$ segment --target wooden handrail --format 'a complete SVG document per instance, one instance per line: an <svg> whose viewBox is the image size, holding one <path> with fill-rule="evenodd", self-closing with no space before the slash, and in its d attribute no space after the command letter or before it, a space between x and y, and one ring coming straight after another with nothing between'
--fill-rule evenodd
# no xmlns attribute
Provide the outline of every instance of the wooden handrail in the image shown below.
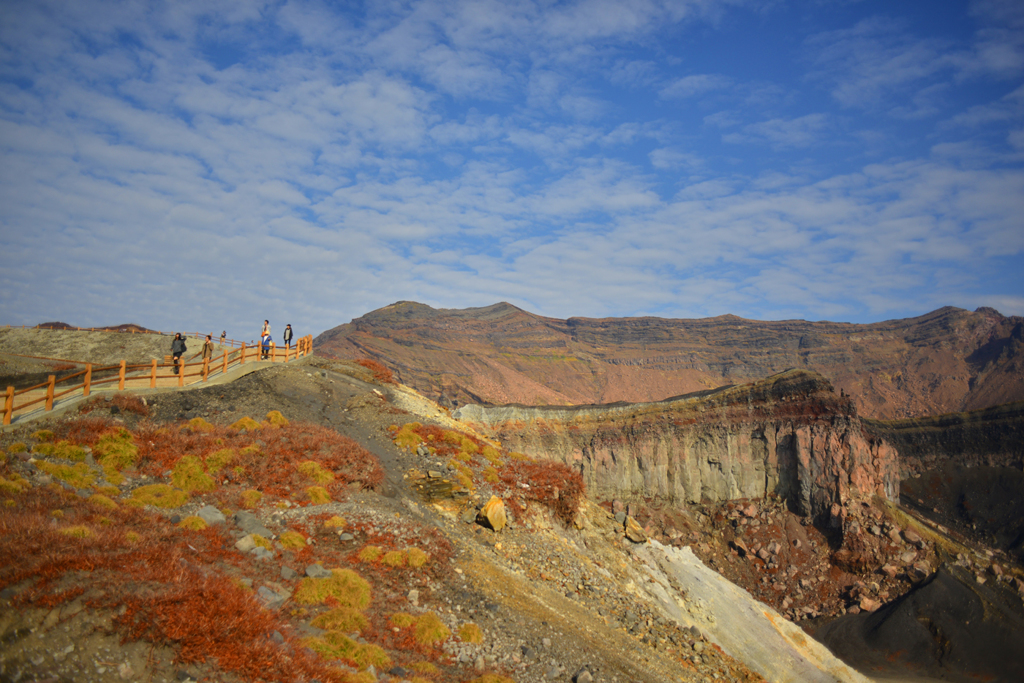
<svg viewBox="0 0 1024 683"><path fill-rule="evenodd" d="M177 372L173 372L173 364L161 364L156 358L147 364L128 364L124 359L115 365L93 367L92 363L83 363L79 361L66 361L85 365L85 369L75 372L57 380L56 375L49 375L47 382L16 391L13 386L7 387L3 407L3 425L11 424L15 413L40 403L45 403L44 410L51 411L55 400L82 389L82 397L88 397L93 389L117 382L117 391L124 390L127 385L148 381L150 388L155 388L161 379L177 379L178 386L208 381L219 374L226 374L231 368L242 365L248 360L253 360L247 352L254 349L256 355L255 360L259 362L262 352L261 346L250 346L244 342L238 342L239 349L224 349L222 360L212 363L207 358L192 363L180 362ZM266 362L292 362L312 353L312 334L295 340L295 350L272 347ZM115 375L93 379L96 373L112 373L116 370ZM29 392L37 392L45 387L44 395L28 396ZM19 402L18 397L25 397L25 402ZM71 381L83 377L80 383ZM164 374L161 369L171 371Z"/></svg>

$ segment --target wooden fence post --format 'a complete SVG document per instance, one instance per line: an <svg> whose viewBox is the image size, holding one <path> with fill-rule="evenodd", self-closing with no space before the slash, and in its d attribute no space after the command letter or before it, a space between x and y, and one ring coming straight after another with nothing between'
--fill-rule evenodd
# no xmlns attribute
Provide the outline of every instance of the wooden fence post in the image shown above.
<svg viewBox="0 0 1024 683"><path fill-rule="evenodd" d="M83 398L88 397L90 394L91 389L92 369L92 364L88 363L86 365L86 370L84 379L83 394Z"/></svg>
<svg viewBox="0 0 1024 683"><path fill-rule="evenodd" d="M55 380L55 375L50 375L48 378L48 383L46 393L45 411L51 411L53 408Z"/></svg>
<svg viewBox="0 0 1024 683"><path fill-rule="evenodd" d="M178 370L179 368L178 381L178 386L180 387L184 386L185 363L184 359L179 359L179 363Z"/></svg>
<svg viewBox="0 0 1024 683"><path fill-rule="evenodd" d="M150 384L150 388L156 388L157 364L157 359L153 358L151 365Z"/></svg>
<svg viewBox="0 0 1024 683"><path fill-rule="evenodd" d="M207 381L209 372L209 358L204 357L203 362L203 382Z"/></svg>
<svg viewBox="0 0 1024 683"><path fill-rule="evenodd" d="M8 386L6 390L6 395L4 407L3 424L8 426L11 422L13 411L14 386Z"/></svg>
<svg viewBox="0 0 1024 683"><path fill-rule="evenodd" d="M119 377L118 390L124 390L125 386L126 360L122 359L120 362L119 373Z"/></svg>
<svg viewBox="0 0 1024 683"><path fill-rule="evenodd" d="M228 367L228 358L229 352L226 348L224 352L223 365L222 374L226 374Z"/></svg>

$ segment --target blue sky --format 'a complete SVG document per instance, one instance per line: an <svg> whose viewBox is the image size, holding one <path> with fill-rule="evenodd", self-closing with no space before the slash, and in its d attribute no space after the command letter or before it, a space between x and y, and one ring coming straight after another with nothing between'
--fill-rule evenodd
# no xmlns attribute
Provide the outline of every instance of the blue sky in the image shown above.
<svg viewBox="0 0 1024 683"><path fill-rule="evenodd" d="M1024 3L1014 0L876 2L869 0L655 0L350 2L62 2L1 0L0 16L0 324L31 324L57 319L82 326L134 322L158 329L227 329L231 337L252 338L264 318L313 334L400 299L457 309L506 301L542 315L703 317L730 313L750 318L867 322L917 315L947 304L1024 315Z"/></svg>

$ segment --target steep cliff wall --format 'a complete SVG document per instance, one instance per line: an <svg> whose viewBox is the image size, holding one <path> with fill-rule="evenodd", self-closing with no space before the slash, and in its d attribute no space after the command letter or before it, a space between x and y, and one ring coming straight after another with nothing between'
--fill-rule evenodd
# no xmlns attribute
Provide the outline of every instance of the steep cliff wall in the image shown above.
<svg viewBox="0 0 1024 683"><path fill-rule="evenodd" d="M600 499L648 500L675 503L763 497L770 492L785 497L794 511L817 518L840 519L848 501L875 493L894 501L899 495L897 452L881 438L866 433L849 398L836 395L828 381L813 372L791 370L758 382L651 403L561 408L463 406L453 416L500 440L511 449L564 462L581 470L591 496Z"/></svg>

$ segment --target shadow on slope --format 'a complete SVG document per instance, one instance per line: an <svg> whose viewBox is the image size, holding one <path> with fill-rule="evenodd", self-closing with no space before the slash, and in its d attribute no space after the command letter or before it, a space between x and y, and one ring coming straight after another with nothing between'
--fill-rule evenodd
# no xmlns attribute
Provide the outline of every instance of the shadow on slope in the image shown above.
<svg viewBox="0 0 1024 683"><path fill-rule="evenodd" d="M872 613L843 616L816 630L812 635L848 664L869 675L905 675L910 672L947 681L1024 681L1024 610L1018 597L997 584L979 584L963 568L946 566L907 594Z"/></svg>

